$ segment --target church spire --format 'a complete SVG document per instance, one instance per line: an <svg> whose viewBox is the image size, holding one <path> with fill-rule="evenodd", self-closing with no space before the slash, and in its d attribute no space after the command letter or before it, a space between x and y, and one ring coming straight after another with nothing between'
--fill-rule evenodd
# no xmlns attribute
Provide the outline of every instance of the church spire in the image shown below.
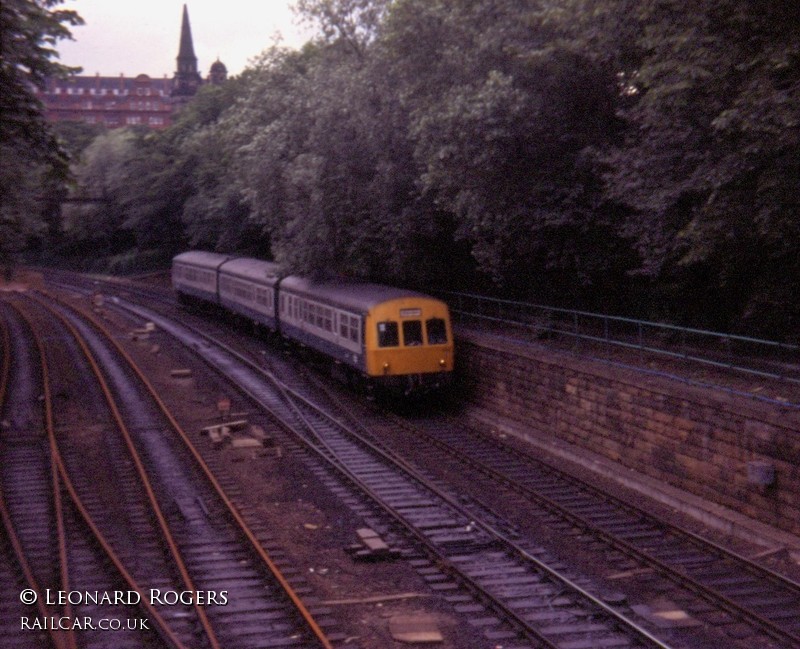
<svg viewBox="0 0 800 649"><path fill-rule="evenodd" d="M194 51L190 24L188 14L187 4L183 4L183 11L179 52L177 58L180 66L181 61L193 62L196 65L197 60Z"/></svg>
<svg viewBox="0 0 800 649"><path fill-rule="evenodd" d="M177 69L173 78L172 96L187 99L195 94L202 81L197 68L197 60L194 51L187 7L184 3L180 39L179 52L177 58Z"/></svg>

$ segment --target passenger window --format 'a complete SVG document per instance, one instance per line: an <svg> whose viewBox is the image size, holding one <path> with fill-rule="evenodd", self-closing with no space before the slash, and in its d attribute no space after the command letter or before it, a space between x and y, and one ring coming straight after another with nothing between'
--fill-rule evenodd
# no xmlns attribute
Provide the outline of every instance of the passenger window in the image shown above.
<svg viewBox="0 0 800 649"><path fill-rule="evenodd" d="M444 319L437 318L433 318L426 321L426 327L428 344L443 344L447 343L447 333Z"/></svg>
<svg viewBox="0 0 800 649"><path fill-rule="evenodd" d="M399 345L399 337L398 326L396 322L378 322L378 347L391 347Z"/></svg>
<svg viewBox="0 0 800 649"><path fill-rule="evenodd" d="M408 320L402 322L404 346L419 346L423 344L422 335L422 328L421 321L415 320Z"/></svg>

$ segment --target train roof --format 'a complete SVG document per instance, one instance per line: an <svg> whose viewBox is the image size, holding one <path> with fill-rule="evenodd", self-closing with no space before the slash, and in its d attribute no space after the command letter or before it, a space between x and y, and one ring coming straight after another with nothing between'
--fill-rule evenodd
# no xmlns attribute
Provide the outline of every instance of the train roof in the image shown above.
<svg viewBox="0 0 800 649"><path fill-rule="evenodd" d="M221 274L232 275L261 282L265 281L272 286L280 277L280 269L279 265L274 263L250 258L232 258L221 266L219 270Z"/></svg>
<svg viewBox="0 0 800 649"><path fill-rule="evenodd" d="M419 292L378 284L345 280L336 280L314 281L295 275L291 275L281 279L280 288L288 291L359 312L365 312L379 304L393 300L407 298L435 299ZM174 257L172 262L180 262L214 270L218 269L221 274L232 275L263 282L267 285L274 286L280 278L280 268L278 264L256 259L203 251L187 251Z"/></svg>
<svg viewBox="0 0 800 649"><path fill-rule="evenodd" d="M418 292L378 284L366 283L343 280L313 281L297 276L288 276L281 281L281 290L288 290L312 298L317 298L344 308L348 308L361 312L365 312L377 305L392 300L406 298L415 298L434 299L429 296Z"/></svg>
<svg viewBox="0 0 800 649"><path fill-rule="evenodd" d="M178 262L189 264L194 266L212 269L218 268L225 261L235 258L231 255L204 251L189 251L176 255L173 259L173 263Z"/></svg>

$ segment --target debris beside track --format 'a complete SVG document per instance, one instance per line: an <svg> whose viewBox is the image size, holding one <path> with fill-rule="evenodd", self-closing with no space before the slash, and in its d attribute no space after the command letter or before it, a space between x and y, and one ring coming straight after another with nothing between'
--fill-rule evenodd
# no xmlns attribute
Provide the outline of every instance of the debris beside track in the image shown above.
<svg viewBox="0 0 800 649"><path fill-rule="evenodd" d="M412 614L410 615L399 615L392 617L389 621L389 628L393 638L401 642L408 643L438 643L443 642L443 637L437 626L437 621L435 616L428 614Z"/></svg>
<svg viewBox="0 0 800 649"><path fill-rule="evenodd" d="M370 528L359 528L356 532L359 538L360 543L349 546L344 550L355 560L360 561L380 561L393 560L400 557L400 551L389 546L379 535L379 534Z"/></svg>
<svg viewBox="0 0 800 649"><path fill-rule="evenodd" d="M227 421L207 426L200 430L200 434L209 438L215 448L219 449L227 446L233 449L263 449L274 445L274 440L266 434L262 427L255 425L250 425L247 420L242 419L233 421Z"/></svg>

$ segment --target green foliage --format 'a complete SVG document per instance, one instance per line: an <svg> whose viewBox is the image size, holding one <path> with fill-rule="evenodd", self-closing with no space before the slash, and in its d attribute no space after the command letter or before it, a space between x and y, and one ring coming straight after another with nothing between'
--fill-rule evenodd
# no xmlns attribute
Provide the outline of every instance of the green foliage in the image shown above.
<svg viewBox="0 0 800 649"><path fill-rule="evenodd" d="M0 138L19 152L36 155L45 160L50 160L57 152L50 130L46 126L41 116L41 105L32 91L33 86L42 87L47 76L64 74L78 70L57 63L52 60L58 56L54 46L59 40L72 37L66 25L75 26L83 23L75 11L53 9L64 0L5 0L0 7L0 31L3 51L0 63Z"/></svg>
<svg viewBox="0 0 800 649"><path fill-rule="evenodd" d="M90 124L83 122L60 121L52 125L54 133L61 147L67 154L72 164L78 164L84 151L98 136L104 135L107 131L107 127L102 124Z"/></svg>
<svg viewBox="0 0 800 649"><path fill-rule="evenodd" d="M131 130L117 129L99 135L84 149L79 163L73 167L76 184L73 198L93 199L97 202L66 204L63 209L63 230L71 246L76 247L80 250L91 249L97 254L109 253L113 247L113 243L124 224L124 214L122 203L130 181L128 164L136 152L137 138Z"/></svg>
<svg viewBox="0 0 800 649"><path fill-rule="evenodd" d="M624 113L631 127L624 145L608 152L610 196L631 206L635 216L628 225L645 261L642 269L659 283L676 282L684 291L676 306L693 319L702 317L716 326L728 326L731 316L744 317L751 332L765 302L784 298L786 285L800 281L797 248L800 237L797 175L800 146L800 9L795 2L751 3L738 0L708 0L688 10L679 2L643 2L633 14L642 26L635 86L636 99ZM782 307L788 322L798 323L797 299Z"/></svg>
<svg viewBox="0 0 800 649"><path fill-rule="evenodd" d="M11 253L22 249L29 238L43 232L45 227L43 219L30 217L41 214L43 207L41 188L46 169L41 163L19 157L11 146L1 143L0 148L0 179L3 195L0 211L0 263L5 263L10 257Z"/></svg>
<svg viewBox="0 0 800 649"><path fill-rule="evenodd" d="M411 112L411 131L423 189L443 209L456 215L456 236L468 242L481 268L508 291L536 293L538 299L582 291L598 283L597 271L610 272L631 262L630 255L606 257L603 270L595 266L588 239L603 231L603 239L620 240L612 224L604 222L599 209L599 180L582 153L589 146L603 146L617 130L614 115L616 88L614 77L606 68L552 36L552 28L535 3L465 3L458 7L409 1L396 5L387 44L394 56L398 76L406 80L404 99Z"/></svg>
<svg viewBox="0 0 800 649"><path fill-rule="evenodd" d="M351 52L359 56L365 56L368 45L376 38L391 1L392 0L297 0L295 4L296 11L307 23L317 26L323 38L329 43L342 45Z"/></svg>
<svg viewBox="0 0 800 649"><path fill-rule="evenodd" d="M66 157L41 114L41 105L33 91L34 86L41 86L47 76L65 74L74 70L53 61L57 56L54 46L59 40L71 37L67 26L83 24L81 18L73 11L55 9L63 0L4 0L0 5L0 39L3 45L0 60L0 140L2 144L0 166L0 256L5 257L18 250L29 237L45 228L52 217L54 191L58 193L58 181L66 176Z"/></svg>
<svg viewBox="0 0 800 649"><path fill-rule="evenodd" d="M753 3L747 0L701 0L690 7L676 0L521 0L302 0L296 4L306 20L318 27L319 37L299 51L269 48L251 69L221 87L204 88L166 132L101 135L84 153L76 172L83 188L106 192L108 203L85 210L70 232L77 242L100 236L113 253L127 246L167 250L186 245L274 257L288 270L310 274L340 274L421 286L481 287L528 299L655 316L770 335L798 325L798 298L790 288L800 281L798 201L800 166L800 19L796 2Z"/></svg>

